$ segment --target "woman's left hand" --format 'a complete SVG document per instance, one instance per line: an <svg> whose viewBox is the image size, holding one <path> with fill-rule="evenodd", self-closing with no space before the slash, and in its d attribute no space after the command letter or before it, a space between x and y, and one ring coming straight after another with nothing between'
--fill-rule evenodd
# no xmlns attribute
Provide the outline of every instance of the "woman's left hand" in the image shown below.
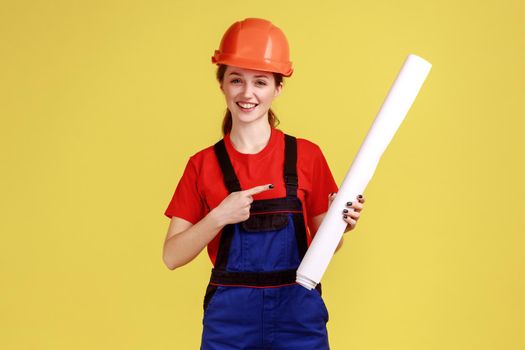
<svg viewBox="0 0 525 350"><path fill-rule="evenodd" d="M342 213L343 219L347 224L347 228L345 229L345 233L355 228L358 220L359 220L360 214L364 206L365 199L363 195L357 195L357 201L350 201L346 203L346 207ZM331 205L337 193L332 193L329 197L329 206Z"/></svg>

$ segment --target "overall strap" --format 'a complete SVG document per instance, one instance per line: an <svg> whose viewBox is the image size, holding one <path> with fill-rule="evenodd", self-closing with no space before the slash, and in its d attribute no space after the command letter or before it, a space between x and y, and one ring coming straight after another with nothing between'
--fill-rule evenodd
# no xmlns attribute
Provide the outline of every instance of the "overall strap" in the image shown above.
<svg viewBox="0 0 525 350"><path fill-rule="evenodd" d="M285 133L285 150L284 173L284 180L286 188L287 197L296 197L297 193L298 185L298 179L296 167L297 161L297 147L296 138Z"/></svg>
<svg viewBox="0 0 525 350"><path fill-rule="evenodd" d="M225 144L223 138L214 145L214 150L218 160L221 169L223 174L225 185L229 192L230 193L238 191L241 191L240 183L235 173L226 149Z"/></svg>
<svg viewBox="0 0 525 350"><path fill-rule="evenodd" d="M296 167L297 161L297 147L296 138L285 133L285 149L284 174L284 181L286 188L287 197L297 197L298 179ZM214 150L223 174L225 185L230 193L241 190L240 183L235 173L226 149L223 138L214 145Z"/></svg>

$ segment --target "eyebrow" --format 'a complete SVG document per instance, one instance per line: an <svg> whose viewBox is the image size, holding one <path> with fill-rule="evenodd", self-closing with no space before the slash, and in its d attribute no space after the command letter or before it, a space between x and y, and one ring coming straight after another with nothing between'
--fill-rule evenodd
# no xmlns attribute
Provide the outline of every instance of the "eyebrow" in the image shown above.
<svg viewBox="0 0 525 350"><path fill-rule="evenodd" d="M264 78L268 78L268 76L266 75L256 75L255 78L260 78L260 77ZM242 76L242 75L236 72L232 72L228 75L237 75Z"/></svg>

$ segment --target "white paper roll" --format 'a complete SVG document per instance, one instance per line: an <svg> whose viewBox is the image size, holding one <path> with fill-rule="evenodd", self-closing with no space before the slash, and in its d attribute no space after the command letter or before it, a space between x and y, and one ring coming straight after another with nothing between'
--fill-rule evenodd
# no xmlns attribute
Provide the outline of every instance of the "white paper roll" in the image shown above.
<svg viewBox="0 0 525 350"><path fill-rule="evenodd" d="M297 271L297 282L306 288L311 290L319 283L334 253L347 225L342 218L342 211L346 206L346 201L355 199L358 194L362 194L373 175L380 159L408 112L421 88L432 66L429 62L411 53L405 61L384 102L341 185L338 192L307 251Z"/></svg>

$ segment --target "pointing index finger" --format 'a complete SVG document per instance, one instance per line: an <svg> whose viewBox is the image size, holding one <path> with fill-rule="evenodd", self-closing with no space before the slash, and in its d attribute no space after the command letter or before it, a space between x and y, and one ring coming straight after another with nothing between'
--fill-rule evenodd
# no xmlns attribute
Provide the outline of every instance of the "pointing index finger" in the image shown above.
<svg viewBox="0 0 525 350"><path fill-rule="evenodd" d="M266 184L268 185L263 185L254 187L247 190L243 191L244 194L252 196L253 195L272 189L274 186L271 184Z"/></svg>

